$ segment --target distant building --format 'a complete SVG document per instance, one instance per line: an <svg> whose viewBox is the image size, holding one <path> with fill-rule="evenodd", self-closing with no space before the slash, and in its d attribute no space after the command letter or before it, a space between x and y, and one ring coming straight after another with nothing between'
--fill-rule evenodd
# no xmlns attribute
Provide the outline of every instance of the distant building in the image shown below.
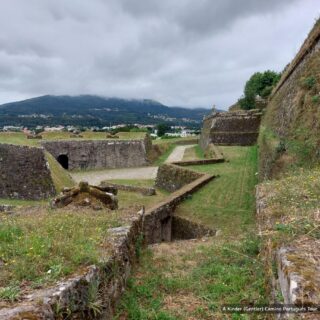
<svg viewBox="0 0 320 320"><path fill-rule="evenodd" d="M23 129L23 127L13 126L4 126L3 129L4 132L21 132Z"/></svg>
<svg viewBox="0 0 320 320"><path fill-rule="evenodd" d="M49 132L62 131L66 128L63 126L59 126L55 127L46 127L45 126L44 131Z"/></svg>

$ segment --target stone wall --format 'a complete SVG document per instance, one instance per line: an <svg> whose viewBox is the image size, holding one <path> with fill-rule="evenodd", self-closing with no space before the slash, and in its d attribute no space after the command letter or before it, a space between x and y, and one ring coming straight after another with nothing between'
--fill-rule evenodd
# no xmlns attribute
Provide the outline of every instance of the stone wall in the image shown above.
<svg viewBox="0 0 320 320"><path fill-rule="evenodd" d="M6 144L0 144L0 198L7 198L37 200L44 199L54 195L56 193L48 164L45 158L44 150L40 148L33 148L25 146L21 146Z"/></svg>
<svg viewBox="0 0 320 320"><path fill-rule="evenodd" d="M81 169L116 168L135 167L146 166L148 163L148 151L150 147L149 141L145 139L143 140L100 140L70 141L50 141L42 143L43 147L57 159L61 156L66 157L68 162L68 169Z"/></svg>
<svg viewBox="0 0 320 320"><path fill-rule="evenodd" d="M171 234L172 240L180 240L195 239L201 237L208 236L212 236L216 235L216 230L213 230L203 225L178 216L173 215L172 219Z"/></svg>
<svg viewBox="0 0 320 320"><path fill-rule="evenodd" d="M202 131L200 139L200 146L205 150L208 146L211 143L219 145L252 145L256 143L258 135L261 118L261 113L256 110L251 110L249 111L223 112L216 112L204 119Z"/></svg>
<svg viewBox="0 0 320 320"><path fill-rule="evenodd" d="M177 190L202 176L202 174L197 172L182 168L178 166L170 164L164 164L159 167L155 184L157 187L165 190L171 192L173 192Z"/></svg>
<svg viewBox="0 0 320 320"><path fill-rule="evenodd" d="M319 93L320 89L320 22L318 21L296 56L284 72L277 86L270 97L262 123L262 128L259 139L259 157L260 161L259 166L259 170L260 180L272 178L276 178L284 172L293 164L298 163L299 166L306 164L310 167L316 165L320 162L320 154L319 150L320 140L320 97ZM308 78L315 82L308 87L304 84Z"/></svg>

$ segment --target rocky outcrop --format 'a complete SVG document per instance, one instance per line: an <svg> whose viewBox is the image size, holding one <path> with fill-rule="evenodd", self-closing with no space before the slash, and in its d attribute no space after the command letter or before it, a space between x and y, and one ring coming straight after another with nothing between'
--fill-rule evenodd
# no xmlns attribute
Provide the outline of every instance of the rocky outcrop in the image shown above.
<svg viewBox="0 0 320 320"><path fill-rule="evenodd" d="M0 198L28 199L29 200L39 200L48 198L56 194L54 184L50 172L49 166L45 157L44 150L40 148L35 148L6 144L0 144Z"/></svg>

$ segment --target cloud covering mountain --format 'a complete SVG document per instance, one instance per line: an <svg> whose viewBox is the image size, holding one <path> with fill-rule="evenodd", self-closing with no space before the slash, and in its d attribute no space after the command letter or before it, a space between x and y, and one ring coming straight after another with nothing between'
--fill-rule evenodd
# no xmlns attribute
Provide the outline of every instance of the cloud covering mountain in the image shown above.
<svg viewBox="0 0 320 320"><path fill-rule="evenodd" d="M92 94L130 98L148 98L158 100L168 105L210 106L214 103L225 108L240 96L245 82L252 73L270 68L280 71L295 54L320 11L319 0L271 0L267 1L245 0L174 0L67 0L1 0L0 8L0 103L46 94Z"/></svg>

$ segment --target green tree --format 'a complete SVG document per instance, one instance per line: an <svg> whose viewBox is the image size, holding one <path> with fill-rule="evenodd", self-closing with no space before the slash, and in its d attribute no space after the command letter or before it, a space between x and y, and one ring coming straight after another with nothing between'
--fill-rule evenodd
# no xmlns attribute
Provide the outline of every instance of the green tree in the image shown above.
<svg viewBox="0 0 320 320"><path fill-rule="evenodd" d="M270 70L268 70L262 73L258 72L254 73L246 83L244 90L244 96L239 99L239 103L242 109L252 109L256 108L256 96L258 95L263 98L267 98L271 93L274 86L276 85L280 78L281 74Z"/></svg>
<svg viewBox="0 0 320 320"><path fill-rule="evenodd" d="M169 130L170 130L170 126L168 124L164 123L161 123L157 125L157 135L160 137L164 136L165 133Z"/></svg>

